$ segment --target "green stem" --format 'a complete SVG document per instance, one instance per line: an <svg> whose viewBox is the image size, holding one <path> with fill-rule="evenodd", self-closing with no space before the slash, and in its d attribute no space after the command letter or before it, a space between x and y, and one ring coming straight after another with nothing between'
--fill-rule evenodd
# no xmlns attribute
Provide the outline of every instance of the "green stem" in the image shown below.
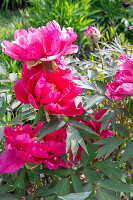
<svg viewBox="0 0 133 200"><path fill-rule="evenodd" d="M103 59L101 53L100 52L100 48L98 43L96 43L96 46L98 50L101 62L102 66L102 69L104 69Z"/></svg>

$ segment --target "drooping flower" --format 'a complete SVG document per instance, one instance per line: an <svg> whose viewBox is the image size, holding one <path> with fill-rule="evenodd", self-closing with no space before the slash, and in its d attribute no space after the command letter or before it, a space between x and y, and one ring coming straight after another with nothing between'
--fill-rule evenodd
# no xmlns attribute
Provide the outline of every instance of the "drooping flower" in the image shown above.
<svg viewBox="0 0 133 200"><path fill-rule="evenodd" d="M2 174L15 172L24 166L24 164L27 165L28 163L33 164L31 163L37 164L42 163L42 164L50 169L56 169L60 166L67 168L69 165L67 166L65 162L59 157L66 152L65 147L65 136L66 132L65 130L61 128L43 137L41 141L37 142L38 137L36 136L35 136L38 131L42 125L42 123L38 123L34 129L34 131L32 131L32 129L30 125L26 125L22 126L17 124L16 131L12 128L6 126L4 131L5 139L5 149L0 156L0 171Z"/></svg>
<svg viewBox="0 0 133 200"><path fill-rule="evenodd" d="M71 74L71 70L70 69L62 70L59 68L58 69L55 73L48 71L45 67L45 73L42 64L39 64L31 68L31 70L27 69L26 63L22 70L22 81L21 79L17 80L14 87L16 98L19 101L25 104L30 104L37 109L39 109L41 104L45 110L51 114L60 114L70 116L83 114L84 110L81 105L80 103L76 109L75 103L74 101L75 97L79 95L82 89L76 85L73 81L74 80L79 79Z"/></svg>
<svg viewBox="0 0 133 200"><path fill-rule="evenodd" d="M35 65L37 65L39 61L49 62L50 61L54 61L59 64L60 63L59 67L63 69L66 67L61 61L61 57L64 55L70 54L77 53L78 49L78 46L71 44L76 40L77 36L76 33L74 33L72 28L68 26L67 31L64 27L62 30L57 22L53 20L51 23L47 23L46 26L47 27L43 26L37 29L33 28L32 27L28 29L28 33L25 29L15 31L14 37L14 41L8 42L10 41L4 41L2 42L3 52L12 58L18 60L22 61L26 61L28 65L28 69Z"/></svg>
<svg viewBox="0 0 133 200"><path fill-rule="evenodd" d="M119 57L118 68L117 72L112 83L108 83L105 90L105 94L112 100L120 100L126 98L128 96L132 96L133 94L133 60L129 58L128 57L126 54L123 54Z"/></svg>
<svg viewBox="0 0 133 200"><path fill-rule="evenodd" d="M101 36L100 32L97 28L90 26L89 26L86 31L86 36L88 41L94 44L95 44L99 41Z"/></svg>
<svg viewBox="0 0 133 200"><path fill-rule="evenodd" d="M99 139L103 139L111 137L111 136L115 134L113 132L109 130L109 126L110 122L104 130L100 131L101 127L102 121L95 121L87 120L89 121L82 120L77 117L75 119L78 121L83 123L94 131L102 138ZM96 120L100 120L100 119L107 111L107 109L100 109L96 112L95 113L94 119ZM81 160L81 154L83 149L80 145L76 156L74 161L77 162ZM91 139L92 144L97 140L93 140ZM72 152L70 155L70 159L72 160Z"/></svg>

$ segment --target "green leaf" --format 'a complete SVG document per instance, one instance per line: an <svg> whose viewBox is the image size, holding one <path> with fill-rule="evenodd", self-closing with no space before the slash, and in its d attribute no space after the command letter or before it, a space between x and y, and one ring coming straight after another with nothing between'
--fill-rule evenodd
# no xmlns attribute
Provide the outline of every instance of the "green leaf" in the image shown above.
<svg viewBox="0 0 133 200"><path fill-rule="evenodd" d="M44 174L51 175L64 176L70 175L74 172L73 171L70 167L70 169L62 168L64 167L59 167L59 168L55 170L53 169L54 170L45 169L43 170Z"/></svg>
<svg viewBox="0 0 133 200"><path fill-rule="evenodd" d="M71 177L72 181L72 185L75 193L78 192L76 193L81 192L82 192L82 182L80 178L75 175L72 175Z"/></svg>
<svg viewBox="0 0 133 200"><path fill-rule="evenodd" d="M97 192L97 200L119 200L121 199L115 196L110 192L110 193L102 189L98 189Z"/></svg>
<svg viewBox="0 0 133 200"><path fill-rule="evenodd" d="M8 91L10 91L10 87L0 84L0 93L10 92Z"/></svg>
<svg viewBox="0 0 133 200"><path fill-rule="evenodd" d="M70 190L70 183L68 178L66 178L64 179L57 184L56 185L54 189L53 188L54 193L58 193L59 196L65 195L69 194Z"/></svg>
<svg viewBox="0 0 133 200"><path fill-rule="evenodd" d="M87 181L93 182L100 179L99 173L98 175L93 169L88 168L83 170L83 174L85 174L85 177L89 180Z"/></svg>
<svg viewBox="0 0 133 200"><path fill-rule="evenodd" d="M99 104L99 103L106 97L98 94L94 94L96 95L90 95L89 98L86 98L86 102L87 106L86 104L85 109L88 109L95 105Z"/></svg>
<svg viewBox="0 0 133 200"><path fill-rule="evenodd" d="M10 72L9 77L11 81L15 81L17 78L17 73L11 73Z"/></svg>
<svg viewBox="0 0 133 200"><path fill-rule="evenodd" d="M130 141L127 141L126 149L122 156L121 161L122 162L126 161L133 156L133 140L128 140Z"/></svg>
<svg viewBox="0 0 133 200"><path fill-rule="evenodd" d="M129 131L124 127L120 124L116 124L115 129L121 136L124 136L128 138L129 136Z"/></svg>
<svg viewBox="0 0 133 200"><path fill-rule="evenodd" d="M129 184L124 184L126 183L119 182L109 179L110 180L106 180L98 182L98 181L94 183L98 186L109 190L111 190L117 192L133 192L133 185Z"/></svg>
<svg viewBox="0 0 133 200"><path fill-rule="evenodd" d="M94 167L98 168L98 169L110 178L115 180L116 178L116 181L119 180L123 182L127 182L126 181L125 175L121 169L111 166L113 165L111 161L110 162L110 166L106 164L106 161L100 161L95 163L94 162Z"/></svg>
<svg viewBox="0 0 133 200"><path fill-rule="evenodd" d="M41 106L40 111L37 112L39 113L37 113L33 123L33 126L37 124L36 123L40 121L43 116L44 112L44 108L42 107Z"/></svg>
<svg viewBox="0 0 133 200"><path fill-rule="evenodd" d="M4 195L0 195L0 200L17 200L17 198L10 194L2 194Z"/></svg>
<svg viewBox="0 0 133 200"><path fill-rule="evenodd" d="M71 193L65 196L59 196L60 199L67 200L85 200L90 194L90 192L83 192L81 193Z"/></svg>
<svg viewBox="0 0 133 200"><path fill-rule="evenodd" d="M83 139L80 135L77 129L71 126L68 126L66 132L67 132L66 145L66 151L67 153L71 145L72 154L73 152L73 155L74 159L78 150L77 146L79 143L86 152L87 153L88 153L87 150L86 146Z"/></svg>
<svg viewBox="0 0 133 200"><path fill-rule="evenodd" d="M69 124L70 124L75 127L85 130L85 134L92 139L99 139L100 137L98 134L89 127L82 123L74 120L69 120Z"/></svg>
<svg viewBox="0 0 133 200"><path fill-rule="evenodd" d="M1 126L0 129L0 142L2 140L4 131L4 127Z"/></svg>
<svg viewBox="0 0 133 200"><path fill-rule="evenodd" d="M24 170L23 168L17 177L14 185L14 187L18 190L20 190L26 187L28 183L28 178L26 172L25 168Z"/></svg>
<svg viewBox="0 0 133 200"><path fill-rule="evenodd" d="M94 86L95 85L90 82L87 82L87 84L85 83L81 80L73 80L73 83L74 81L77 85L78 83L78 88L80 86L82 88L92 90L96 90L96 87Z"/></svg>
<svg viewBox="0 0 133 200"><path fill-rule="evenodd" d="M21 121L27 118L27 117L32 115L33 113L33 111L29 110L26 111L22 113L16 117L12 119L13 120L6 122L9 124L7 125L12 125L20 123L20 121Z"/></svg>
<svg viewBox="0 0 133 200"><path fill-rule="evenodd" d="M126 116L127 116L127 117L132 119L129 113L126 109L122 108L117 108L116 110L117 112Z"/></svg>
<svg viewBox="0 0 133 200"><path fill-rule="evenodd" d="M52 132L58 129L63 127L65 124L66 123L62 120L60 120L56 121L58 120L55 121L51 123L49 123L49 127L48 128L45 126L45 122L43 125L36 134L38 137L38 141L40 141L43 137Z"/></svg>
<svg viewBox="0 0 133 200"><path fill-rule="evenodd" d="M4 118L3 117L6 111L7 105L7 104L4 97L1 97L0 100L0 118Z"/></svg>
<svg viewBox="0 0 133 200"><path fill-rule="evenodd" d="M99 121L102 121L101 127L100 131L104 130L108 125L111 119L111 111L107 111L100 119Z"/></svg>
<svg viewBox="0 0 133 200"><path fill-rule="evenodd" d="M109 156L123 141L121 138L113 137L109 138L108 138L96 141L94 144L101 144L105 145L103 146L98 149L96 158L100 158L101 156L105 155L105 158Z"/></svg>
<svg viewBox="0 0 133 200"><path fill-rule="evenodd" d="M14 188L13 186L8 184L3 184L5 185L0 185L0 195L3 194L4 194L15 189Z"/></svg>
<svg viewBox="0 0 133 200"><path fill-rule="evenodd" d="M115 111L111 111L111 123L113 130L115 130L116 120L116 116Z"/></svg>
<svg viewBox="0 0 133 200"><path fill-rule="evenodd" d="M81 156L81 161L84 166L89 164L96 156L96 152L99 148L99 145L92 144L88 144L86 145L87 147L88 154L84 151L82 151Z"/></svg>
<svg viewBox="0 0 133 200"><path fill-rule="evenodd" d="M7 74L7 70L6 69L2 64L1 62L0 64L0 74L8 75Z"/></svg>

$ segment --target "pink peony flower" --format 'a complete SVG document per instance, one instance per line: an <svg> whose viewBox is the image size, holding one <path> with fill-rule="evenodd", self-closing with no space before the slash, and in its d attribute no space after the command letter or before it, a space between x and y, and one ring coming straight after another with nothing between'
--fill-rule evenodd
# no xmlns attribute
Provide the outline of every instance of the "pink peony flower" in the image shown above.
<svg viewBox="0 0 133 200"><path fill-rule="evenodd" d="M84 110L81 105L80 103L78 107L77 109L74 102L74 98L79 95L82 89L76 85L73 81L74 80L79 79L71 74L71 70L69 69L64 70L58 69L59 70L55 72L57 73L49 72L45 67L45 73L43 70L42 64L38 64L38 65L31 68L31 70L27 69L26 63L22 70L22 80L19 79L15 84L14 88L16 97L17 100L25 104L30 104L38 110L41 104L44 108L46 110L51 114L60 114L70 116L83 114Z"/></svg>
<svg viewBox="0 0 133 200"><path fill-rule="evenodd" d="M113 135L115 134L113 132L109 130L109 123L107 126L104 130L100 131L102 122L98 121L94 121L88 120L89 121L80 120L80 119L76 117L76 120L83 123L87 126L89 127L98 134L101 138L102 139L108 138L112 136ZM94 119L98 120L108 111L105 109L99 109L95 114ZM81 160L81 154L83 149L80 145L76 156L74 161L77 162ZM91 138L91 142L93 143L97 140L92 140ZM70 155L70 159L72 160L72 152ZM101 146L102 148L102 145Z"/></svg>
<svg viewBox="0 0 133 200"><path fill-rule="evenodd" d="M69 165L67 166L65 162L61 159L60 160L60 155L66 153L65 146L65 136L66 132L65 130L61 128L43 137L41 141L37 142L38 137L35 136L35 135L42 125L42 123L38 123L34 129L34 131L32 131L32 129L30 125L26 125L22 126L17 124L16 131L12 128L6 126L4 131L5 139L5 149L6 149L0 156L0 171L2 174L15 172L24 166L24 164L30 163L34 163L37 164L41 163L50 169L56 169L60 166L67 168Z"/></svg>
<svg viewBox="0 0 133 200"><path fill-rule="evenodd" d="M130 25L129 30L132 30L133 28L133 26L131 26Z"/></svg>
<svg viewBox="0 0 133 200"><path fill-rule="evenodd" d="M28 33L25 29L15 31L14 37L14 41L8 42L10 41L4 41L2 42L3 52L12 58L17 60L24 61L28 61L27 64L28 64L28 68L30 68L35 65L37 65L39 61L43 61L47 62L51 61L55 61L55 63L60 63L60 68L64 69L66 66L61 62L60 58L64 55L70 54L77 53L78 49L78 46L71 44L76 40L77 36L76 33L74 33L72 28L68 26L67 31L64 27L62 30L57 22L53 20L51 23L47 23L46 26L47 27L43 26L37 29L33 28L32 27L28 29Z"/></svg>
<svg viewBox="0 0 133 200"><path fill-rule="evenodd" d="M99 30L97 28L90 26L89 26L86 31L86 36L88 41L95 44L96 43L100 40L101 35Z"/></svg>
<svg viewBox="0 0 133 200"><path fill-rule="evenodd" d="M129 59L127 55L123 54L119 57L118 68L118 70L116 74L112 83L108 83L105 90L105 93L108 97L109 98L113 100L120 100L126 98L128 96L132 96L133 94L133 60Z"/></svg>

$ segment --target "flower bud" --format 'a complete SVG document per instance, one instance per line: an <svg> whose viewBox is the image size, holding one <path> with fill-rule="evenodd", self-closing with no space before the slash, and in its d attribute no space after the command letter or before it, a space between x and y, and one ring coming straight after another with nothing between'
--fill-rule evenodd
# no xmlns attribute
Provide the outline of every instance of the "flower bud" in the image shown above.
<svg viewBox="0 0 133 200"><path fill-rule="evenodd" d="M94 44L95 44L99 41L101 36L100 32L97 28L90 26L89 26L86 31L86 36L88 41Z"/></svg>
<svg viewBox="0 0 133 200"><path fill-rule="evenodd" d="M132 4L128 1L123 1L122 3L123 7L128 7Z"/></svg>

